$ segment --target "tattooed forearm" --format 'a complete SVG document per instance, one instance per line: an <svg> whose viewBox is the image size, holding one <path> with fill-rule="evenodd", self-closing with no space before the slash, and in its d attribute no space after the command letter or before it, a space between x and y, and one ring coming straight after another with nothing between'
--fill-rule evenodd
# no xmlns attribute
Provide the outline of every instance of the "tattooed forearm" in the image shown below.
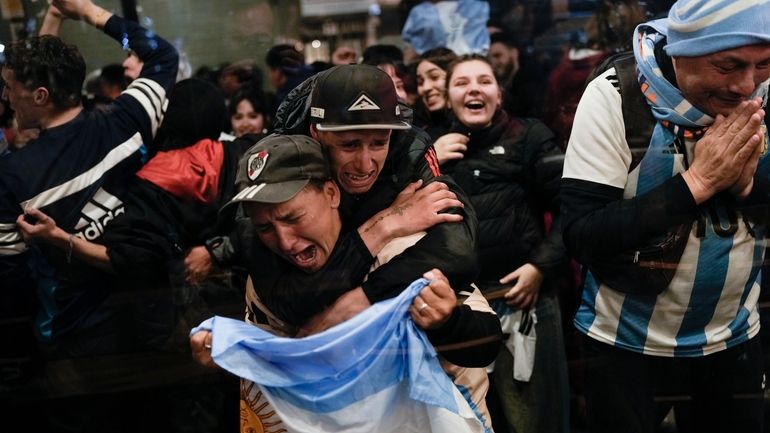
<svg viewBox="0 0 770 433"><path fill-rule="evenodd" d="M386 217L384 216L379 216L377 219L370 224L364 229L364 233L368 233L371 230L381 221Z"/></svg>
<svg viewBox="0 0 770 433"><path fill-rule="evenodd" d="M401 205L394 208L389 212L385 215L380 215L372 222L368 226L364 228L363 232L367 233L375 228L375 226L387 217L393 215L404 216L406 210L412 206L412 204L404 204L406 205Z"/></svg>

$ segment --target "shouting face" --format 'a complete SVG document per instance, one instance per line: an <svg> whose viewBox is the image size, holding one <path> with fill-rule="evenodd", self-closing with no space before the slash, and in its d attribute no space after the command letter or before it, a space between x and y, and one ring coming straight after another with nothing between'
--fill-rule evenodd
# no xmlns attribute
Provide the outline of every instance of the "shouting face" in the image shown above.
<svg viewBox="0 0 770 433"><path fill-rule="evenodd" d="M244 207L250 218L258 236L264 245L273 252L305 272L315 272L325 264L332 252L341 228L341 224L338 211L339 201L339 191L334 181L326 181L320 189L312 185L307 186L291 199L285 202L276 204L262 203L245 203Z"/></svg>
<svg viewBox="0 0 770 433"><path fill-rule="evenodd" d="M356 130L335 132L321 131L311 128L311 135L324 146L328 154L333 175L342 189L351 194L361 194L369 191L377 179L385 163L388 152L391 130Z"/></svg>

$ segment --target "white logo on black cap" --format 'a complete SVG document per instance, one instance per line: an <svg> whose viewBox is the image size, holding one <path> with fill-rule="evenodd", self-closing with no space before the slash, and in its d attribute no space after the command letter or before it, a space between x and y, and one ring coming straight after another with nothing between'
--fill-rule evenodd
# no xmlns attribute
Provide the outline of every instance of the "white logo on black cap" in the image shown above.
<svg viewBox="0 0 770 433"><path fill-rule="evenodd" d="M348 111L378 110L382 109L377 105L365 94L361 94L358 98L348 109Z"/></svg>
<svg viewBox="0 0 770 433"><path fill-rule="evenodd" d="M311 107L311 117L320 118L320 119L324 119L325 115L325 111L323 108L315 107Z"/></svg>

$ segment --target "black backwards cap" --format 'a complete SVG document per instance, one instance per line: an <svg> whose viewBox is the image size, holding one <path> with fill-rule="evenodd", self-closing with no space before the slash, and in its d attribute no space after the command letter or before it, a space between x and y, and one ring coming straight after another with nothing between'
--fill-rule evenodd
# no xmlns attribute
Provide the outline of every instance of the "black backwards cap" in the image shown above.
<svg viewBox="0 0 770 433"><path fill-rule="evenodd" d="M319 131L343 131L369 129L405 130L410 128L409 124L401 120L395 87L391 78L383 71L374 66L366 65L340 65L327 70L318 77L311 95L311 105L310 109L311 121Z"/></svg>

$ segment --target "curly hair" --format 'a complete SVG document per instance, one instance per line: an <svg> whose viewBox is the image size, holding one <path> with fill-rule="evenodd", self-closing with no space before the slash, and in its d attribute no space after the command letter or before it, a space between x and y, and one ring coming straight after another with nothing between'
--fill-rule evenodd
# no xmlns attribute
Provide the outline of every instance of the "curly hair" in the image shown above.
<svg viewBox="0 0 770 433"><path fill-rule="evenodd" d="M32 90L42 87L47 89L55 107L65 109L77 106L81 103L81 92L86 73L86 64L78 49L73 45L67 44L58 37L46 35L37 37L32 37L15 42L6 50L4 67L13 71L15 79L23 84L25 88Z"/></svg>

